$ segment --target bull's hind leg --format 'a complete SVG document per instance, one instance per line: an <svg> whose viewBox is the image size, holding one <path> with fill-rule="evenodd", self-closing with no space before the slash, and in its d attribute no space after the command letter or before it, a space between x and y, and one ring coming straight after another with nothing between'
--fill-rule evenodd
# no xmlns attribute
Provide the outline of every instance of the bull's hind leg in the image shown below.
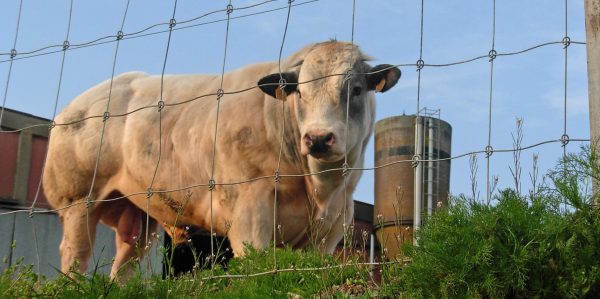
<svg viewBox="0 0 600 299"><path fill-rule="evenodd" d="M111 278L127 279L132 274L137 262L141 261L148 251L151 246L150 240L152 240L152 236L156 229L157 225L156 221L151 218L149 220L148 226L146 226L146 219L144 218L142 222L140 236L138 239L139 241L133 244L126 241L117 233L115 240L117 251L110 275ZM148 240L146 240L146 227L148 227Z"/></svg>
<svg viewBox="0 0 600 299"><path fill-rule="evenodd" d="M59 212L63 225L63 237L59 249L61 257L61 272L68 273L73 270L83 273L87 270L89 259L91 255L95 238L97 224L99 220L99 215L98 211L91 207L89 209L82 203L70 207Z"/></svg>
<svg viewBox="0 0 600 299"><path fill-rule="evenodd" d="M157 224L155 220L150 218L148 224L146 220L146 213L127 200L124 199L106 206L102 213L101 221L114 229L115 233L115 237L116 255L111 269L110 278L127 279L132 273L137 263L142 260L151 245L152 235L156 230ZM148 231L147 235L149 240L146 239L146 231Z"/></svg>

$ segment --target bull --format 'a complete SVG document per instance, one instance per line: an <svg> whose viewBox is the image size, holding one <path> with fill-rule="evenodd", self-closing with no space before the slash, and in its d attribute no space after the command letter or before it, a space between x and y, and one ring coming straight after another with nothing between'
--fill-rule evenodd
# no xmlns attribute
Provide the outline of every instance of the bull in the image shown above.
<svg viewBox="0 0 600 299"><path fill-rule="evenodd" d="M97 224L101 222L115 230L116 253L110 275L114 278L130 271L130 259L143 257L147 249L147 231L154 232L159 224L179 243L187 238L185 227L191 226L228 237L235 256L243 255L246 244L263 249L273 242L299 248L309 245L311 240L319 240L322 252L332 253L353 218L353 194L362 172L343 169L363 167L366 146L373 130L375 114L375 92L385 92L396 84L402 74L398 68L388 65L369 66L367 57L353 44L335 41L310 44L282 61L253 64L222 75L176 75L154 76L139 72L125 73L91 88L74 99L55 119L57 125L51 133L43 184L49 203L58 211L64 230L60 248L61 271L86 271L94 240ZM219 93L216 97L194 98L200 95ZM309 223L315 219L319 221L318 229ZM274 223L279 232L273 235ZM161 98L166 105L156 103Z"/></svg>

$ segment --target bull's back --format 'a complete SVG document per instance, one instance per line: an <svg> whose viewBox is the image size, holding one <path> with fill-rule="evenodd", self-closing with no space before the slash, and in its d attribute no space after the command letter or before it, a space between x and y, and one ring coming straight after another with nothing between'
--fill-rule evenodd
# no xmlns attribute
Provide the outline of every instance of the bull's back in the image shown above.
<svg viewBox="0 0 600 299"><path fill-rule="evenodd" d="M81 94L56 117L56 123L67 125L54 127L51 135L46 170L44 174L44 188L50 203L55 207L67 205L74 200L85 198L89 192L100 145L100 135L104 135L94 188L112 188L105 183L118 176L121 184L126 184L137 191L146 189L152 178L159 156L162 151L157 187L167 188L177 176L183 185L208 180L202 176L209 172L213 132L216 114L216 96L197 97L214 93L220 88L220 76L202 75L166 75L162 80L160 75L152 76L139 72L131 72L115 77L111 85L110 80L103 82ZM249 111L248 106L259 115L263 94L257 89L243 93L226 95L221 114L244 116L238 110ZM226 74L223 89L227 91L242 90L254 84L270 65L254 65ZM161 98L167 105L160 115L156 105ZM109 114L104 124L102 115L106 112L110 92ZM223 126L228 128L227 121L223 119ZM257 127L254 131L259 132L263 127ZM163 141L161 149L157 140ZM118 190L125 194L130 190ZM181 105L170 104L187 102ZM188 178L186 174L195 174ZM179 161L186 161L183 166ZM225 137L222 131L219 136Z"/></svg>

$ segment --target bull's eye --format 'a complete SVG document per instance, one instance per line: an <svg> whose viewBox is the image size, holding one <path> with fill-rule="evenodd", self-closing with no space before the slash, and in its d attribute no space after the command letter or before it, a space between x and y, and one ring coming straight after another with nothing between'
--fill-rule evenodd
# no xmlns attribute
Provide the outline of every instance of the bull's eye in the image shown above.
<svg viewBox="0 0 600 299"><path fill-rule="evenodd" d="M359 86L355 86L357 87L354 87L352 93L353 91L353 96L359 96L361 94L362 90L363 89Z"/></svg>

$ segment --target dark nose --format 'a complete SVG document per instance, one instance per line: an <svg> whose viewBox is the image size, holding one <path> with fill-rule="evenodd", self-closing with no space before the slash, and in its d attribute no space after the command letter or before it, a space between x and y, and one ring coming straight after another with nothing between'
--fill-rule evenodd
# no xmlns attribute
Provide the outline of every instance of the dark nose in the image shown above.
<svg viewBox="0 0 600 299"><path fill-rule="evenodd" d="M328 152L331 148L331 147L335 142L335 137L333 133L329 133L325 132L325 133L314 134L308 133L304 136L304 141L309 150L311 154L324 154Z"/></svg>

